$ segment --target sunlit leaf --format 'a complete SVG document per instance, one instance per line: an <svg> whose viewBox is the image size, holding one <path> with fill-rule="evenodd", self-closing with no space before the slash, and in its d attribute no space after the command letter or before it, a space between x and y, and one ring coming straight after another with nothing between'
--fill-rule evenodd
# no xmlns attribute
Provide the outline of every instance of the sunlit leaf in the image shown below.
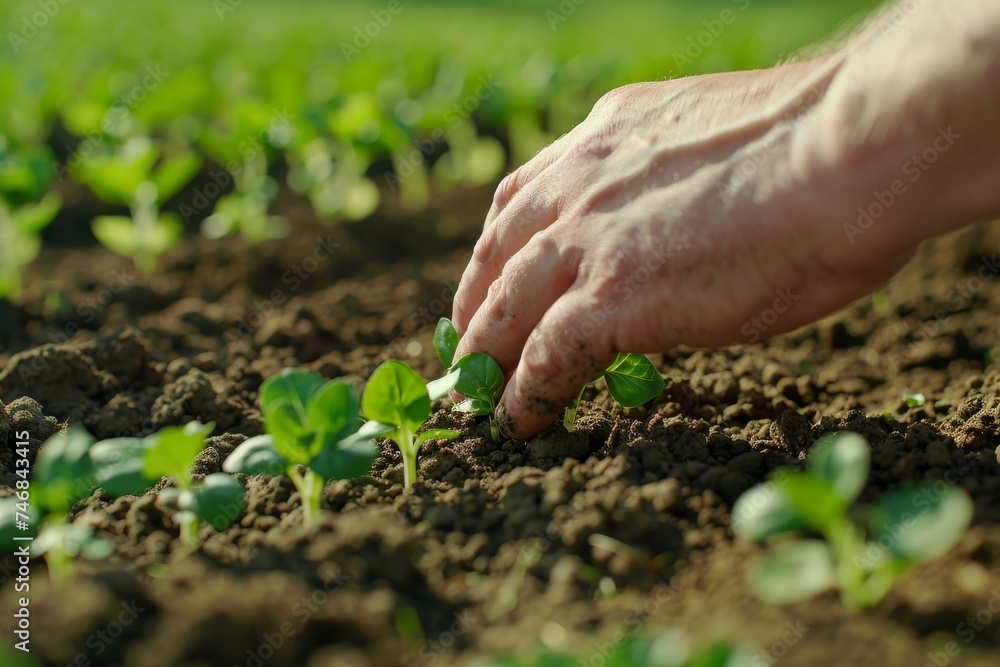
<svg viewBox="0 0 1000 667"><path fill-rule="evenodd" d="M429 394L422 378L414 371L402 362L390 360L378 367L368 381L362 401L363 411L367 419L415 432L429 416L431 407Z"/></svg>
<svg viewBox="0 0 1000 667"><path fill-rule="evenodd" d="M775 604L784 604L804 600L831 589L835 583L835 571L832 555L826 543L816 540L805 540L786 545L768 555L751 571L750 581L756 594L763 601Z"/></svg>
<svg viewBox="0 0 1000 667"><path fill-rule="evenodd" d="M891 491L880 497L871 510L870 523L873 534L880 546L887 548L898 557L912 561L920 561L933 558L950 550L969 526L973 513L972 501L964 490L940 482L936 484L927 483Z"/></svg>
<svg viewBox="0 0 1000 667"><path fill-rule="evenodd" d="M609 391L618 403L627 408L637 407L658 396L662 391L665 385L663 379L648 358L640 354L619 354L615 361L605 370L604 376Z"/></svg>
<svg viewBox="0 0 1000 667"><path fill-rule="evenodd" d="M868 444L859 434L848 432L833 434L828 434L815 443L808 453L807 468L810 473L829 482L837 496L847 505L853 503L863 490L869 473L870 457Z"/></svg>

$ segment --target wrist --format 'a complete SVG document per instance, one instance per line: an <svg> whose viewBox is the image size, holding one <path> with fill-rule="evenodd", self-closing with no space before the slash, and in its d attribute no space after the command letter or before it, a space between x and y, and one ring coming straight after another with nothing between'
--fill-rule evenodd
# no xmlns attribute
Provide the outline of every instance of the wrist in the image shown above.
<svg viewBox="0 0 1000 667"><path fill-rule="evenodd" d="M841 238L853 246L863 238L881 246L886 253L906 253L924 240L980 219L1000 215L1000 131L993 115L1000 102L1000 12L991 12L993 17L961 12L967 3L959 0L956 7L948 6L950 22L941 21L942 5L926 3L919 7L899 5L860 35L851 45L807 128L814 138L807 142L819 177L828 181L840 203L835 209L842 228ZM928 50L925 45L932 40L937 47Z"/></svg>

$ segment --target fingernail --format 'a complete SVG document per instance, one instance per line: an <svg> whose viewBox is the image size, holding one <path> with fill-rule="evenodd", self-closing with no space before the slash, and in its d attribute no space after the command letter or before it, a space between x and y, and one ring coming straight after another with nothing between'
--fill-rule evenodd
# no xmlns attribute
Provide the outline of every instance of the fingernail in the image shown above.
<svg viewBox="0 0 1000 667"><path fill-rule="evenodd" d="M514 431L515 425L508 413L506 407L502 402L497 407L495 416L499 430L504 437L508 439L514 439Z"/></svg>

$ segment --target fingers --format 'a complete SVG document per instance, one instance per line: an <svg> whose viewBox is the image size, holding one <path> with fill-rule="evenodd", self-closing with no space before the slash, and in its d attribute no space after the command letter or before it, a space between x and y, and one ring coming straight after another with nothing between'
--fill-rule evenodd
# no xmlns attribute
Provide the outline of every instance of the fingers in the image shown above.
<svg viewBox="0 0 1000 667"><path fill-rule="evenodd" d="M464 273L456 294L453 312L454 323L460 332L467 332L474 316L488 296L490 288L499 277L510 259L523 249L535 235L549 227L559 217L556 203L541 186L536 185L524 192L513 202L506 206L493 224L486 228L476 245L471 259Z"/></svg>
<svg viewBox="0 0 1000 667"><path fill-rule="evenodd" d="M551 307L528 338L519 363L508 383L497 412L498 425L507 437L525 439L535 435L550 425L572 401L584 385L600 375L614 359L612 326L596 327L587 315L600 307L584 288L570 290Z"/></svg>
<svg viewBox="0 0 1000 667"><path fill-rule="evenodd" d="M489 354L506 373L512 371L517 364L526 340L547 311L577 279L578 249L561 249L550 233L542 231L531 238L523 249L518 252L504 266L501 274L490 286L483 302L469 323L456 351L456 358L475 350Z"/></svg>
<svg viewBox="0 0 1000 667"><path fill-rule="evenodd" d="M452 319L460 332L464 332L486 296L488 289L500 274L506 261L521 249L533 235L551 225L558 216L557 198L551 196L546 187L539 184L540 177L565 154L572 132L561 137L544 149L533 159L506 177L496 189L493 203L484 223L484 230L462 279L455 301Z"/></svg>
<svg viewBox="0 0 1000 667"><path fill-rule="evenodd" d="M564 154L568 141L569 133L556 140L541 151L535 157L503 179L495 192L491 208L486 217L484 224L484 229L488 229L499 215L522 189L529 184Z"/></svg>

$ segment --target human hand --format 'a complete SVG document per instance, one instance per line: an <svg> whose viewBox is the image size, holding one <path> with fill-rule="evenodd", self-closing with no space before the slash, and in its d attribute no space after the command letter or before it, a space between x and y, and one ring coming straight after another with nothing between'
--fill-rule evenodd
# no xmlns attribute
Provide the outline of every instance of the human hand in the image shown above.
<svg viewBox="0 0 1000 667"><path fill-rule="evenodd" d="M752 341L796 328L834 310L878 286L900 268L922 237L897 233L887 224L874 229L859 246L845 238L843 224L871 194L868 182L850 177L851 151L839 150L838 115L823 107L825 95L845 58L835 53L815 60L764 70L711 75L622 87L603 97L585 121L502 181L456 296L453 321L463 335L457 355L478 351L489 353L510 376L496 418L508 437L528 438L549 425L585 383L598 376L619 352L654 352L682 345L705 347Z"/></svg>

